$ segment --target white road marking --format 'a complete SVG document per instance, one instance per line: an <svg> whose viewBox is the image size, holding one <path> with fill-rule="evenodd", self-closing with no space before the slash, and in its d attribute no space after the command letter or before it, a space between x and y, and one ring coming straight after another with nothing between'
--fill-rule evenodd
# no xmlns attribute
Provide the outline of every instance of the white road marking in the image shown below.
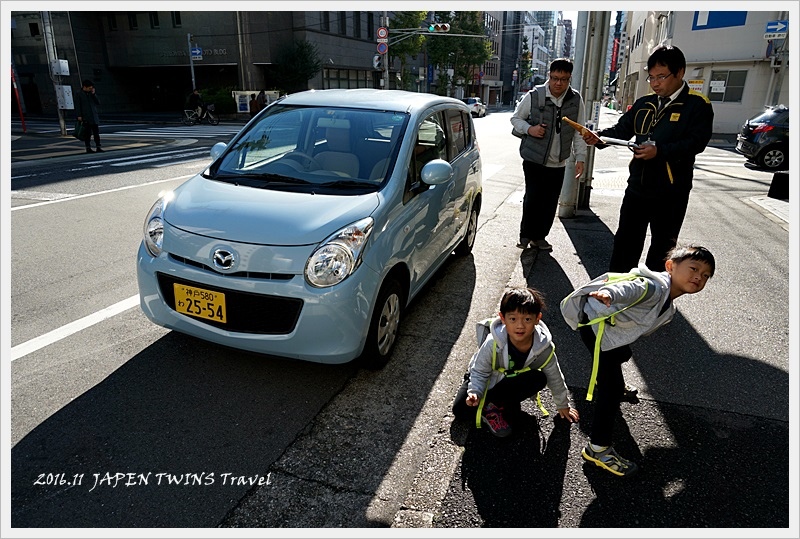
<svg viewBox="0 0 800 539"><path fill-rule="evenodd" d="M16 346L11 349L11 362L65 338L134 307L139 304L139 296L138 294L108 307L35 338Z"/></svg>
<svg viewBox="0 0 800 539"><path fill-rule="evenodd" d="M104 194L153 185L193 177L195 174L186 175L134 185L79 195L70 198L66 198L19 206L10 208L10 211L18 211L62 202L91 197Z"/></svg>

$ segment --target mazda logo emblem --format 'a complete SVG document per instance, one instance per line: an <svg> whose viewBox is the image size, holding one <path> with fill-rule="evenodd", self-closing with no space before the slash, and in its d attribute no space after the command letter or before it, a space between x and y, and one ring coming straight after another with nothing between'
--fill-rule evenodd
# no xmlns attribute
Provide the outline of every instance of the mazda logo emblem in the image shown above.
<svg viewBox="0 0 800 539"><path fill-rule="evenodd" d="M235 260L233 253L229 251L222 249L217 249L214 253L212 258L214 266L222 270L228 270L232 268L234 264Z"/></svg>

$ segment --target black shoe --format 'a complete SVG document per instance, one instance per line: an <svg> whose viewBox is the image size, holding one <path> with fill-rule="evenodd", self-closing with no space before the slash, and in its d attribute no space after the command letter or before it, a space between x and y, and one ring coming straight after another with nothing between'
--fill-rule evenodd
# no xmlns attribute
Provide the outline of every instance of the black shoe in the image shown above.
<svg viewBox="0 0 800 539"><path fill-rule="evenodd" d="M87 152L85 153L96 153L92 149L87 147L85 151Z"/></svg>
<svg viewBox="0 0 800 539"><path fill-rule="evenodd" d="M99 153L101 153L105 151L102 148L98 147L97 147L95 151Z"/></svg>

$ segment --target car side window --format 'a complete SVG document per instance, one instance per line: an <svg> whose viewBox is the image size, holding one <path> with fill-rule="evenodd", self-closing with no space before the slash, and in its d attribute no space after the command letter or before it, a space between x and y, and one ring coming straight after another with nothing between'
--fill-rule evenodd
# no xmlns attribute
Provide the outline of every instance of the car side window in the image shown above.
<svg viewBox="0 0 800 539"><path fill-rule="evenodd" d="M441 112L436 112L425 118L420 124L417 129L415 144L408 170L407 187L404 202L410 199L415 194L428 188L421 181L421 171L425 164L434 159L448 160L448 144L445 120Z"/></svg>
<svg viewBox="0 0 800 539"><path fill-rule="evenodd" d="M466 126L470 122L465 117L460 109L447 109L447 117L451 132L450 147L451 162L461 153L466 149L468 140Z"/></svg>

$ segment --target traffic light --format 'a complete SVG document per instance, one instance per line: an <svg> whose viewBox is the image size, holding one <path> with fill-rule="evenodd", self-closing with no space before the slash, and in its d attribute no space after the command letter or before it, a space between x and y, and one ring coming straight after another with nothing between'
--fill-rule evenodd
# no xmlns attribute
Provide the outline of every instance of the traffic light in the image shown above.
<svg viewBox="0 0 800 539"><path fill-rule="evenodd" d="M373 58L373 68L379 70L383 68L383 55L379 54L375 54Z"/></svg>
<svg viewBox="0 0 800 539"><path fill-rule="evenodd" d="M438 33L449 32L450 28L450 24L446 23L430 23L428 29L429 32Z"/></svg>

